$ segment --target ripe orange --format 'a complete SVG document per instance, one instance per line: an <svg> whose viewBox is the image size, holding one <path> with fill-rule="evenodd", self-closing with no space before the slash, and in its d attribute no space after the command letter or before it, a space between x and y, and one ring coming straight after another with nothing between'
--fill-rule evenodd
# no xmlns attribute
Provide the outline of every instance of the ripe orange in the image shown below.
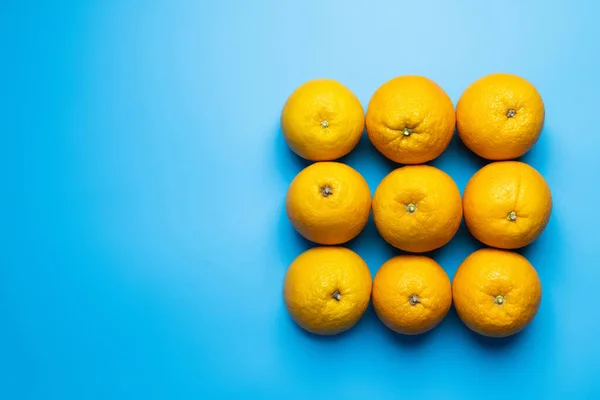
<svg viewBox="0 0 600 400"><path fill-rule="evenodd" d="M393 171L384 178L376 190L373 201L373 213L376 226L380 234L388 243L402 250L413 252L427 252L440 247L450 241L458 229L462 218L462 209L460 193L452 178L439 169L426 165L402 167Z"/></svg>
<svg viewBox="0 0 600 400"><path fill-rule="evenodd" d="M404 164L421 164L438 157L447 147L452 137L455 126L455 114L453 105L450 99L443 89L434 82L424 77L418 76L402 76L391 80L382 85L373 95L369 104L366 117L366 125L368 136L375 147L388 158L396 162Z"/></svg>
<svg viewBox="0 0 600 400"><path fill-rule="evenodd" d="M364 111L357 97L347 88L339 82L329 79L316 79L305 83L296 89L287 100L282 110L281 119L282 130L289 147L297 154L306 159L316 161L327 161L339 158L350 152L357 144L364 130Z"/></svg>
<svg viewBox="0 0 600 400"><path fill-rule="evenodd" d="M340 247L315 247L304 252L293 261L286 274L284 286L284 298L286 306L291 316L300 326L309 331L317 334L328 335L336 334L349 329L357 323L368 306L372 285L370 272L364 261L355 253L348 249Z"/></svg>
<svg viewBox="0 0 600 400"><path fill-rule="evenodd" d="M460 318L471 330L486 336L501 337L512 335L520 331L534 319L540 305L542 292L541 283L533 266L522 256L516 253L497 249L483 249L475 252L465 259L456 272L452 285L454 305Z"/></svg>
<svg viewBox="0 0 600 400"><path fill-rule="evenodd" d="M469 181L464 191L463 206L466 224L472 234L480 241L490 246L505 249L513 249L525 246L533 242L543 231L549 220L552 207L552 198L550 190L545 180L535 169L524 163L513 161L491 163L479 170Z"/></svg>
<svg viewBox="0 0 600 400"><path fill-rule="evenodd" d="M537 141L543 126L545 113L542 98L534 86L526 80L516 75L498 73L486 76L478 80L466 89L459 100L456 112L457 124L459 135L466 146L481 157L492 160L505 160L517 158L526 153Z"/></svg>
<svg viewBox="0 0 600 400"><path fill-rule="evenodd" d="M303 237L316 243L328 245L339 244L349 241L362 231L368 220L371 204L371 197L370 190L366 181L356 170L344 164L335 162L319 162L308 166L295 177L288 190L286 201L287 214L293 226Z"/></svg>
<svg viewBox="0 0 600 400"><path fill-rule="evenodd" d="M452 292L450 280L444 270L432 259L424 256L410 255L393 257L382 265L375 277L373 284L372 298L374 310L382 322L391 329L401 334L419 334L434 328L445 316L449 310L452 302Z"/></svg>

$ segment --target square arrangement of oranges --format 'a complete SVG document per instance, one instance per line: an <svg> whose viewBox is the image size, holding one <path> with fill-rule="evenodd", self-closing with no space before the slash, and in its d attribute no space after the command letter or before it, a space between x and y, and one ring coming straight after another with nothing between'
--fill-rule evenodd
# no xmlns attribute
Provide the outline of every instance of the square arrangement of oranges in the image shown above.
<svg viewBox="0 0 600 400"><path fill-rule="evenodd" d="M444 318L453 303L461 320L472 330L485 336L500 337L512 335L524 329L535 317L541 301L541 284L536 271L526 258L512 251L532 243L546 227L552 210L551 192L544 178L532 166L513 160L525 154L537 141L544 123L544 104L536 88L524 78L509 74L492 74L477 80L463 92L455 108L447 94L434 82L422 76L401 76L386 82L372 95L366 114L356 96L341 83L328 79L312 80L298 87L285 102L281 117L282 131L290 148L301 157L315 162L300 172L290 184L286 199L286 209L290 222L299 234L318 245L299 255L288 268L284 284L284 300L291 317L303 328L313 333L327 335L340 333L353 327L363 315L370 300L378 317L387 327L401 334L419 334L432 329ZM456 184L446 173L425 163L438 157L449 145L455 129L467 147L481 157L493 161L475 173L466 186L462 197ZM364 178L350 166L333 161L349 153L357 144L365 127L370 140L382 155L404 166L389 173L379 184L373 196ZM383 264L373 280L366 264L359 255L341 245L358 236L367 223L371 209L378 232L385 241L409 254L394 257ZM471 234L488 247L470 254L459 267L452 281L436 261L421 254L447 245L457 231L463 217Z"/></svg>

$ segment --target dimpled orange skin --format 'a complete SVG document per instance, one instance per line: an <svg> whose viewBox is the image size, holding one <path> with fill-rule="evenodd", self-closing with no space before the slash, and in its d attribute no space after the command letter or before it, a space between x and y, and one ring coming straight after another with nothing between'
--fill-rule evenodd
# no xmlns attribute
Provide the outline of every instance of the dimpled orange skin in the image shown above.
<svg viewBox="0 0 600 400"><path fill-rule="evenodd" d="M332 245L344 243L352 239L362 231L368 220L371 207L371 194L367 182L356 170L344 164L335 162L319 162L308 166L298 174L292 182L288 190L286 201L287 214L294 228L305 238L318 244Z"/></svg>
<svg viewBox="0 0 600 400"><path fill-rule="evenodd" d="M304 252L293 261L286 274L284 286L284 300L289 313L300 326L313 333L324 335L332 335L348 330L356 324L365 312L369 302L372 284L370 272L365 262L354 252L348 249L340 247L315 247Z"/></svg>
<svg viewBox="0 0 600 400"><path fill-rule="evenodd" d="M451 140L455 126L455 114L453 105L450 99L443 89L434 82L424 77L418 76L402 76L391 80L382 85L373 95L368 106L366 118L366 126L369 139L378 150L386 157L398 163L407 164L420 164L432 160L440 155L447 147Z"/></svg>
<svg viewBox="0 0 600 400"><path fill-rule="evenodd" d="M418 253L430 251L440 247L449 242L458 230L462 217L462 207L460 193L452 178L437 168L425 165L401 167L393 171L384 178L377 188L373 200L373 214L376 227L383 238L393 246L402 250Z"/></svg>
<svg viewBox="0 0 600 400"><path fill-rule="evenodd" d="M475 252L465 259L456 272L452 285L454 305L461 320L473 331L486 336L497 337L503 337L512 335L522 330L533 320L539 308L542 294L541 282L533 266L522 256L513 252L495 249L482 249Z"/></svg>
<svg viewBox="0 0 600 400"><path fill-rule="evenodd" d="M432 259L424 256L410 255L405 255L392 258L382 265L374 279L372 295L373 308L380 319L387 327L399 333L411 335L423 333L432 329L441 322L449 310L452 303L452 292L450 280L444 270Z"/></svg>
<svg viewBox="0 0 600 400"><path fill-rule="evenodd" d="M526 80L516 75L498 73L486 76L476 81L465 90L458 102L456 112L458 133L465 145L479 156L491 160L505 160L517 158L523 155L537 142L543 126L545 115L544 105L541 96L533 85Z"/></svg>
<svg viewBox="0 0 600 400"><path fill-rule="evenodd" d="M463 206L466 225L475 238L489 246L505 249L515 249L528 245L538 238L545 228L550 218L552 207L552 198L550 190L544 178L533 168L525 163L514 161L504 161L491 163L479 170L468 182L463 195Z"/></svg>
<svg viewBox="0 0 600 400"><path fill-rule="evenodd" d="M339 82L329 79L317 79L305 83L296 89L287 100L282 110L281 119L282 130L289 147L297 154L306 159L314 161L328 161L337 159L349 153L357 144L364 130L364 111L357 97L347 88Z"/></svg>

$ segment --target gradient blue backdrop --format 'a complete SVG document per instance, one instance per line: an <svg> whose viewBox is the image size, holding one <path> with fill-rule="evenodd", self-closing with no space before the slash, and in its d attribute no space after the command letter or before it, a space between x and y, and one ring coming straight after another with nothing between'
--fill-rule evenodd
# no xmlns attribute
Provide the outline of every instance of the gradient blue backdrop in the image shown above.
<svg viewBox="0 0 600 400"><path fill-rule="evenodd" d="M0 399L175 399L224 397L354 399L359 398L436 399L499 398L600 398L599 298L600 152L598 97L600 86L599 7L594 1L296 1L93 1L34 2L3 0L0 5L0 316ZM365 107L378 85L400 74L422 74L438 82L455 101L473 80L497 70L525 76L541 91L548 115L540 141L524 159L545 175L554 194L554 210L548 228L537 242L523 252L537 268L545 291L538 317L525 332L509 340L488 340L468 332L453 310L436 330L417 338L400 337L385 329L370 309L354 330L335 338L312 337L295 326L285 312L281 290L286 267L309 244L293 232L283 210L287 185L306 163L290 153L280 133L279 114L285 99L299 84L316 77L334 77L355 92ZM469 177L484 164L456 139L434 165L451 174L462 191ZM395 165L383 159L364 137L355 151L343 159L366 177L372 190ZM373 273L396 252L381 240L371 222L360 236L348 245L366 259ZM479 246L463 228L450 244L432 255L451 276L464 258Z"/></svg>

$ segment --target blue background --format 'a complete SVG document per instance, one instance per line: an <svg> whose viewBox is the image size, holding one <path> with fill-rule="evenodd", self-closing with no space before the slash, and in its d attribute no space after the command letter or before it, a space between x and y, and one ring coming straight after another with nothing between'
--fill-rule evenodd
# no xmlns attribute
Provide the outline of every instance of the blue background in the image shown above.
<svg viewBox="0 0 600 400"><path fill-rule="evenodd" d="M3 0L0 5L0 240L0 399L139 399L212 398L220 396L255 397L457 399L492 397L515 398L598 398L600 362L598 294L600 248L598 244L600 141L598 122L600 8L592 1L314 1L122 1L34 2ZM317 338L297 328L285 312L281 290L288 263L311 245L295 233L285 217L284 199L288 183L307 164L289 151L280 133L279 115L287 96L301 83L320 76L338 79L356 93L365 108L376 87L399 74L421 74L438 82L455 102L473 80L496 71L516 73L530 80L543 96L548 117L538 145L523 158L544 174L555 196L551 221L539 240L523 251L542 277L544 296L537 318L525 332L510 339L492 340L476 336L463 326L453 310L437 329L420 337L403 338L386 329L370 310L353 330L334 338ZM462 191L470 176L486 162L473 155L455 138L446 152L432 164L451 174ZM354 152L342 159L366 176L372 191L395 165L383 158L364 137ZM371 221L364 232L348 245L364 258L374 274L383 262L398 252L382 242ZM463 227L450 244L432 254L451 276L463 259L480 246Z"/></svg>

